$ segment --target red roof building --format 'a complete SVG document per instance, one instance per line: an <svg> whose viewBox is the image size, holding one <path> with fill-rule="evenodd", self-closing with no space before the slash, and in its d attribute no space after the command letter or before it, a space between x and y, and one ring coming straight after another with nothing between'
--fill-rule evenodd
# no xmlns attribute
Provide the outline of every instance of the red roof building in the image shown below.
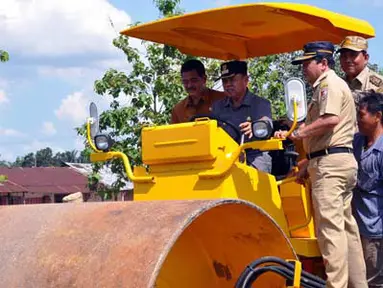
<svg viewBox="0 0 383 288"><path fill-rule="evenodd" d="M88 181L87 177L77 172L73 169L68 167L35 167L31 168L17 167L13 167L9 168L5 167L0 167L0 175L6 175L8 180L0 184L0 204L4 205L13 204L46 203L53 203L62 202L62 198L69 194L77 192L85 193L86 197L90 192L87 186Z"/></svg>

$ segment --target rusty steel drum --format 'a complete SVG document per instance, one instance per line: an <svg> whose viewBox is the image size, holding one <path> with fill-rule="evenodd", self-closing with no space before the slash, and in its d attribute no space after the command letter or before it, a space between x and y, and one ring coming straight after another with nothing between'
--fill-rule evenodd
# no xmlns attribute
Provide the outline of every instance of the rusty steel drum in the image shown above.
<svg viewBox="0 0 383 288"><path fill-rule="evenodd" d="M0 287L15 288L40 287L159 287L233 287L240 274L251 261L263 256L277 256L282 258L297 259L291 244L276 223L261 209L248 202L237 200L215 200L116 202L23 205L6 206L0 207ZM269 273L258 279L254 287L285 287L284 279Z"/></svg>

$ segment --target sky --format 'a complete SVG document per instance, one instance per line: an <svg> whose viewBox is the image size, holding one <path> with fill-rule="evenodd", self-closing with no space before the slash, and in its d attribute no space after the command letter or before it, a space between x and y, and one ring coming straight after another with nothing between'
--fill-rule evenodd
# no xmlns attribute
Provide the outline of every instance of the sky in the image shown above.
<svg viewBox="0 0 383 288"><path fill-rule="evenodd" d="M81 151L83 147L83 140L76 135L75 128L86 121L89 103L93 101L102 109L106 108L109 100L94 93L93 89L94 81L100 79L109 67L128 72L129 68L122 52L112 45L112 41L125 26L136 21L145 22L158 19L159 13L153 5L154 0L0 0L0 48L10 52L10 62L0 64L0 160L14 161L16 157L50 146L54 152L75 149ZM303 3L366 20L375 27L376 37L369 41L369 51L371 62L383 65L383 21L381 15L383 0L364 1L360 0L310 0L292 1L287 2ZM229 5L260 2L240 0L181 0L181 7L186 12L191 12ZM134 40L131 44L140 49L140 40ZM110 19L114 23L114 29L110 24Z"/></svg>

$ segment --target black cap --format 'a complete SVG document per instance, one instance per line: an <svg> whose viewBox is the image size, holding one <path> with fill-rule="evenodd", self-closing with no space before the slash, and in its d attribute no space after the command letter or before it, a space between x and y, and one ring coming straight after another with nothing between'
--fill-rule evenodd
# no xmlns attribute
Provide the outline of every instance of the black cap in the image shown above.
<svg viewBox="0 0 383 288"><path fill-rule="evenodd" d="M247 64L245 61L241 61L236 60L227 62L221 64L221 76L217 79L215 80L217 81L223 78L226 78L234 76L236 74L240 74L247 75Z"/></svg>
<svg viewBox="0 0 383 288"><path fill-rule="evenodd" d="M321 55L333 55L335 49L333 44L331 42L325 41L318 41L316 42L310 42L308 43L303 47L304 53L303 55L296 58L292 61L292 64L295 65L302 64L303 61L311 59Z"/></svg>

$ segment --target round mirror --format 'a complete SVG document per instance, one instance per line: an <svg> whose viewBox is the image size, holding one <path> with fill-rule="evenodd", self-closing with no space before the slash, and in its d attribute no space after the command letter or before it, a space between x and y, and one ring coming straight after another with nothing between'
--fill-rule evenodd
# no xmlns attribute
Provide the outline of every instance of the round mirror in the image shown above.
<svg viewBox="0 0 383 288"><path fill-rule="evenodd" d="M307 114L306 88L304 83L301 79L293 77L287 80L284 86L285 88L285 102L287 114L288 119L292 121L294 120L294 98L297 104L297 120L298 122L302 121L306 118Z"/></svg>
<svg viewBox="0 0 383 288"><path fill-rule="evenodd" d="M95 103L91 102L89 109L90 113L90 130L91 138L93 138L98 134L99 130L99 121L97 107Z"/></svg>

